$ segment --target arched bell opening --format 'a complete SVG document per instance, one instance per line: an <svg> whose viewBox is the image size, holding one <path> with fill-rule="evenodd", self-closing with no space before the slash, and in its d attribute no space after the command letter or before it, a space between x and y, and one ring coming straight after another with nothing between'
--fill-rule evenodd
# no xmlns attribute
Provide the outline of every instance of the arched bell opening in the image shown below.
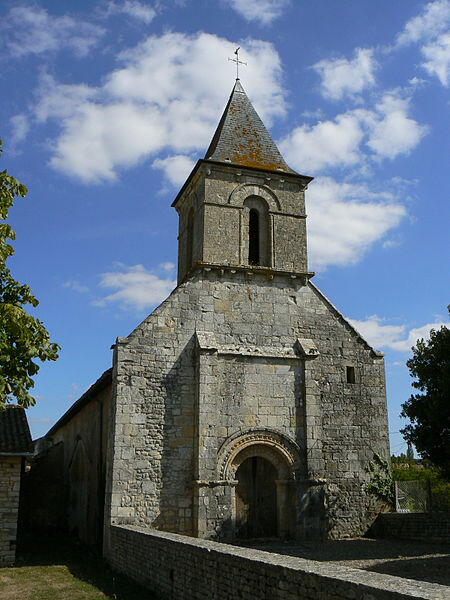
<svg viewBox="0 0 450 600"><path fill-rule="evenodd" d="M247 210L244 215L244 237L242 241L244 250L244 256L247 264L254 266L263 266L267 267L271 266L271 245L270 222L269 208L267 202L262 198L255 196L250 196L244 200L244 206Z"/></svg>

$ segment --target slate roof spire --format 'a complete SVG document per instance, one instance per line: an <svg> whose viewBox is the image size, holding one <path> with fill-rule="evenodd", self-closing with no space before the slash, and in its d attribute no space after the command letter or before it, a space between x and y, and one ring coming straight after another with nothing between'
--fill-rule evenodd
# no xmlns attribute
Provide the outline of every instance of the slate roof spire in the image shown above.
<svg viewBox="0 0 450 600"><path fill-rule="evenodd" d="M276 171L283 171L289 173L297 173L288 167L272 138L248 98L238 78L237 79L226 107L209 147L205 155L205 159Z"/></svg>

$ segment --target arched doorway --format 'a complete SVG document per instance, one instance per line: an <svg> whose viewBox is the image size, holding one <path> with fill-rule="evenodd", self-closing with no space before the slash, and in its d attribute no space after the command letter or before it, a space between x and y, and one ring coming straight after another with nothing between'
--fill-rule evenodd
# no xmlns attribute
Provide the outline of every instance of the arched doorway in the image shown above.
<svg viewBox="0 0 450 600"><path fill-rule="evenodd" d="M253 429L242 433L236 434L225 441L219 451L218 462L218 476L220 480L229 482L231 491L231 515L235 536L239 538L260 537L278 537L283 539L296 537L296 474L301 470L301 463L299 449L293 441L276 431Z"/></svg>
<svg viewBox="0 0 450 600"><path fill-rule="evenodd" d="M236 534L238 538L251 538L274 537L278 536L277 517L277 470L269 461L259 456L252 456L241 463L236 472L237 485L236 490Z"/></svg>

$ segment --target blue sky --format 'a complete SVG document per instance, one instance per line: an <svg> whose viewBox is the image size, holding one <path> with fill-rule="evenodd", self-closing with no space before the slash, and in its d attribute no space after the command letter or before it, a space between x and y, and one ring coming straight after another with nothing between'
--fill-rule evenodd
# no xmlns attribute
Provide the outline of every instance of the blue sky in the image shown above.
<svg viewBox="0 0 450 600"><path fill-rule="evenodd" d="M110 347L116 337L125 335L173 289L175 277L177 218L170 204L196 159L204 154L235 80L234 65L228 61L237 45L241 46L241 82L292 168L315 178L307 193L310 268L316 271L315 283L374 346L385 351L392 450L397 454L406 448L400 435L400 404L410 395L410 378L405 364L415 340L448 320L448 296L450 1L380 0L164 0L7 2L0 15L1 131L5 150L1 165L29 186L29 196L17 201L9 216L17 232L16 253L9 263L16 278L31 285L41 304L36 311L62 349L59 361L42 366L35 385L37 406L28 412L34 437L40 436L111 363Z"/></svg>

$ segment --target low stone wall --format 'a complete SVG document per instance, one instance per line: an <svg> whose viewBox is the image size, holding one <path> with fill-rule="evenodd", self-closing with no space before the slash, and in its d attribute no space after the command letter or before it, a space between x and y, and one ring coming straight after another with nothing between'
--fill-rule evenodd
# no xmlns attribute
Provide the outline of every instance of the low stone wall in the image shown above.
<svg viewBox="0 0 450 600"><path fill-rule="evenodd" d="M134 527L117 525L109 528L109 546L106 553L112 567L147 587L166 599L183 600L251 600L267 598L274 600L342 600L351 598L355 600L372 600L441 599L448 598L448 587L343 567L338 565L279 555L168 533Z"/></svg>
<svg viewBox="0 0 450 600"><path fill-rule="evenodd" d="M379 514L370 531L371 536L378 538L395 539L408 539L436 543L450 543L450 513L382 513Z"/></svg>
<svg viewBox="0 0 450 600"><path fill-rule="evenodd" d="M21 463L21 456L12 456L0 455L0 566L5 566L13 564L15 560L18 512L20 491Z"/></svg>

